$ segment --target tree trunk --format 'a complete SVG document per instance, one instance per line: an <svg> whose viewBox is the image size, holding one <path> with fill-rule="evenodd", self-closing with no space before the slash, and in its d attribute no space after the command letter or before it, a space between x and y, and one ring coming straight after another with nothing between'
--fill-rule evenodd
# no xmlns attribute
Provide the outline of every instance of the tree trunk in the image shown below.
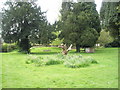
<svg viewBox="0 0 120 90"><path fill-rule="evenodd" d="M19 49L21 52L30 53L30 49L31 45L30 46L29 39L27 38L23 39L22 38L20 42L19 40L19 45L18 43Z"/></svg>
<svg viewBox="0 0 120 90"><path fill-rule="evenodd" d="M76 52L80 52L80 45L78 44L76 44Z"/></svg>

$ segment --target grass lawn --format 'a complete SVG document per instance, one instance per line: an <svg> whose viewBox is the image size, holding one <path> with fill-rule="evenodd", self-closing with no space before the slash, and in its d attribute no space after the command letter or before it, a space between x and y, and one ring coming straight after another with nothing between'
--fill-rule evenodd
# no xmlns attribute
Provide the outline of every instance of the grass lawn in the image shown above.
<svg viewBox="0 0 120 90"><path fill-rule="evenodd" d="M25 62L27 58L27 55L25 54L17 53L19 52L15 51L9 53L0 53L1 54L2 54L2 71L3 69L2 76L2 87L5 88L118 88L118 49L116 48L98 48L95 53L76 53L85 56L92 56L95 60L99 62L99 64L91 64L90 66L82 68L70 68L66 67L62 64L45 66L40 67L36 67L32 64L26 64ZM45 56L54 57L59 51L60 53L61 49L53 47L52 48L48 47L46 48L32 48L32 55L37 55L47 57ZM73 49L69 54L76 54ZM43 52L43 50L52 50L48 52Z"/></svg>

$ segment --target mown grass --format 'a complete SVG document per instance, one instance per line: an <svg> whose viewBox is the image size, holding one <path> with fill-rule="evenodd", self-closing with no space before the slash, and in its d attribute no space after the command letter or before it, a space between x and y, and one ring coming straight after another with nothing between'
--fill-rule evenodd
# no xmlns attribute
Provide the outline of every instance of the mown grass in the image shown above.
<svg viewBox="0 0 120 90"><path fill-rule="evenodd" d="M2 75L2 54L0 54L0 90L2 89L2 77L1 79ZM0 46L0 48L1 48L1 47Z"/></svg>
<svg viewBox="0 0 120 90"><path fill-rule="evenodd" d="M25 54L17 53L19 52L15 51L9 53L0 53L1 54L2 54L2 71L3 69L2 76L2 87L5 88L118 88L118 49L116 48L98 48L95 53L74 53L74 50L73 50L68 54L72 54L72 55L76 54L80 54L84 56L90 56L94 58L100 64L93 64L87 67L81 68L68 68L66 67L62 64L45 66L39 67L35 67L34 65L30 64L26 64L25 62L27 58L27 55ZM32 55L35 55L47 57L54 57L57 53L61 52L61 49L53 47L52 48L48 47L45 47L41 48L34 48L30 51L32 51ZM48 50L48 49L52 51L43 52L43 50Z"/></svg>

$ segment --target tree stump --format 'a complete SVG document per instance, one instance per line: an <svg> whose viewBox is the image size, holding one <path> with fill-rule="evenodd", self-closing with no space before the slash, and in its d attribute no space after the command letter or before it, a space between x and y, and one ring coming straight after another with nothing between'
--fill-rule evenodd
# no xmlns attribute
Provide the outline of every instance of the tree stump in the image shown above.
<svg viewBox="0 0 120 90"><path fill-rule="evenodd" d="M67 48L66 44L64 45L65 44L61 44L61 45L57 47L62 48L62 53L63 55L67 55L70 50L71 50L72 44L70 45L68 49Z"/></svg>

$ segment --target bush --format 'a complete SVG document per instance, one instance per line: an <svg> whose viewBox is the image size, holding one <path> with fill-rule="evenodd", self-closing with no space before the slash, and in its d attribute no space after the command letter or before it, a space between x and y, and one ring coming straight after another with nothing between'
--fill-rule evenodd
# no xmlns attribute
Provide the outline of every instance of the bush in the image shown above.
<svg viewBox="0 0 120 90"><path fill-rule="evenodd" d="M3 44L2 47L1 52L7 52L8 50L8 45L7 44Z"/></svg>
<svg viewBox="0 0 120 90"><path fill-rule="evenodd" d="M120 47L120 41L118 40L114 40L114 41L105 45L105 47Z"/></svg>
<svg viewBox="0 0 120 90"><path fill-rule="evenodd" d="M89 66L91 63L97 63L97 61L96 61L92 58L90 57L84 58L80 55L70 55L69 57L69 54L66 58L65 62L64 60L64 65L67 67L76 68Z"/></svg>
<svg viewBox="0 0 120 90"><path fill-rule="evenodd" d="M5 43L3 44L2 45L2 50L1 48L0 52L9 52L14 50L18 48L17 47L16 44L12 43L14 44L9 44Z"/></svg>
<svg viewBox="0 0 120 90"><path fill-rule="evenodd" d="M105 44L113 42L113 40L112 36L110 36L109 32L106 30L101 30L100 35L97 41L97 44L98 42L101 46L105 46Z"/></svg>

